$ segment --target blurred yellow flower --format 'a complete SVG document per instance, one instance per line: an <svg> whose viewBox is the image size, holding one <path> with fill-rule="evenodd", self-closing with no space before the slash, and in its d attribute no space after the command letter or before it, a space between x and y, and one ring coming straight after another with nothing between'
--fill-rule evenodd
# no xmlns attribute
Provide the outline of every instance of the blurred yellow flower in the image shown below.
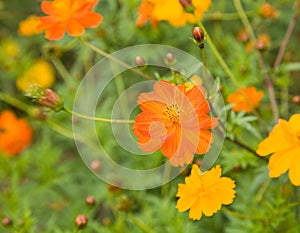
<svg viewBox="0 0 300 233"><path fill-rule="evenodd" d="M13 40L9 39L5 39L1 41L0 45L0 49L2 54L1 56L7 56L11 58L15 58L15 57L19 56L20 52L20 48L19 48L18 44L16 44Z"/></svg>
<svg viewBox="0 0 300 233"><path fill-rule="evenodd" d="M176 207L180 213L190 209L189 217L194 220L198 220L202 218L202 213L207 216L211 216L219 210L220 210L222 204L228 205L232 203L236 193L234 189L235 185L234 181L227 177L221 177L221 167L218 165L210 170L206 172L202 173L199 168L195 163L192 167L190 176L185 178L185 184L178 184L178 191L176 196L179 197Z"/></svg>
<svg viewBox="0 0 300 233"><path fill-rule="evenodd" d="M41 29L40 31L37 27L40 22L37 16L33 15L32 15L27 18L19 23L19 27L18 31L19 35L24 36L31 36L39 34L43 31Z"/></svg>
<svg viewBox="0 0 300 233"><path fill-rule="evenodd" d="M143 0L138 10L139 14L137 21L137 26L142 26L145 22L149 20L153 25L160 21L168 21L172 25L176 27L184 26L187 22L194 23L202 18L204 12L208 9L211 4L211 0L194 0L188 1L189 6L189 10L193 8L193 13L188 12L188 9L185 10L184 6L182 6L186 4L178 0L163 0L165 1L157 0Z"/></svg>
<svg viewBox="0 0 300 233"><path fill-rule="evenodd" d="M24 72L22 76L18 78L16 82L17 86L20 90L25 91L29 86L33 84L37 84L43 88L47 88L52 86L55 80L54 71L51 65L46 61L42 59L39 59L27 70Z"/></svg>
<svg viewBox="0 0 300 233"><path fill-rule="evenodd" d="M264 156L271 154L273 155L270 158L268 166L269 168L269 175L272 179L278 177L289 170L288 176L292 184L296 186L300 186L300 114L295 114L287 121L279 118L279 121L267 138L261 142L258 146L257 154Z"/></svg>

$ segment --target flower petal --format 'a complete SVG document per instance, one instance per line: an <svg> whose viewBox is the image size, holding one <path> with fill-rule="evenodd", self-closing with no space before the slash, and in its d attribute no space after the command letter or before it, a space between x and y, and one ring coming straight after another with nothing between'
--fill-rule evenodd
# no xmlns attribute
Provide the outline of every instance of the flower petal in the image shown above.
<svg viewBox="0 0 300 233"><path fill-rule="evenodd" d="M69 35L74 36L79 36L83 34L85 30L84 29L83 25L81 25L78 21L74 19L70 19L68 22L67 27L67 31Z"/></svg>
<svg viewBox="0 0 300 233"><path fill-rule="evenodd" d="M85 27L94 27L98 26L101 22L103 18L103 16L94 12L88 12L88 13L83 16L84 17L78 18L79 23Z"/></svg>
<svg viewBox="0 0 300 233"><path fill-rule="evenodd" d="M58 26L52 26L54 27L47 28L45 31L45 37L50 40L59 40L63 38L65 31L66 30L62 27Z"/></svg>
<svg viewBox="0 0 300 233"><path fill-rule="evenodd" d="M43 1L41 4L41 10L46 14L50 15L54 15L56 12L53 6L53 2L47 1Z"/></svg>
<svg viewBox="0 0 300 233"><path fill-rule="evenodd" d="M300 186L300 147L299 147L293 152L294 154L294 159L291 164L289 172L289 178L292 184L296 186Z"/></svg>
<svg viewBox="0 0 300 233"><path fill-rule="evenodd" d="M269 168L269 176L272 178L278 177L284 173L290 168L295 157L299 155L297 154L299 151L297 148L296 150L292 148L293 149L278 151L271 156L269 162L268 166Z"/></svg>

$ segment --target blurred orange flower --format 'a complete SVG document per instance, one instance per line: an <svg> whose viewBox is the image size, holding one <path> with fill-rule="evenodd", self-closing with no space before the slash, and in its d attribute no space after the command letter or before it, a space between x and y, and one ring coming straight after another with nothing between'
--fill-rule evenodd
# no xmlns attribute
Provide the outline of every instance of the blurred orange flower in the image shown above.
<svg viewBox="0 0 300 233"><path fill-rule="evenodd" d="M44 13L49 16L40 17L40 23L38 27L40 29L45 30L46 34L45 37L50 40L59 40L63 37L66 30L70 36L79 36L83 34L86 28L95 27L101 23L103 16L91 11L93 7L97 4L98 0L54 0L53 2L47 1L43 1L41 4L41 8Z"/></svg>
<svg viewBox="0 0 300 233"><path fill-rule="evenodd" d="M34 15L32 15L27 18L19 23L19 27L18 31L19 35L24 36L31 36L39 34L43 31L37 28L40 22L38 17Z"/></svg>
<svg viewBox="0 0 300 233"><path fill-rule="evenodd" d="M184 26L187 22L194 23L198 20L200 20L211 4L211 0L191 0L189 9L193 7L193 13L186 11L182 3L178 0L167 0L163 1L159 0L143 0L138 10L139 14L137 21L137 26L142 26L145 22L149 20L153 25L160 21L168 21L172 25L177 27Z"/></svg>
<svg viewBox="0 0 300 233"><path fill-rule="evenodd" d="M261 7L259 12L262 17L267 18L274 19L278 16L278 12L273 6L268 3L264 3Z"/></svg>
<svg viewBox="0 0 300 233"><path fill-rule="evenodd" d="M192 220L197 220L201 219L202 215L211 216L219 210L220 210L222 204L228 205L232 203L236 193L234 189L235 185L234 181L227 177L221 177L222 168L218 165L210 170L206 172L201 172L197 164L193 164L190 176L185 178L185 184L178 184L178 191L176 196L179 197L176 207L180 213L190 209L189 216Z"/></svg>
<svg viewBox="0 0 300 233"><path fill-rule="evenodd" d="M8 156L12 156L22 151L31 144L32 140L32 133L33 133L32 129L28 123L26 119L18 119L12 111L6 110L0 114L0 151L5 153Z"/></svg>
<svg viewBox="0 0 300 233"><path fill-rule="evenodd" d="M272 154L270 158L268 166L269 168L269 175L272 179L278 177L289 170L288 176L292 184L296 186L300 186L300 114L295 114L287 121L279 118L279 121L267 138L261 142L258 146L257 154L264 156Z"/></svg>
<svg viewBox="0 0 300 233"><path fill-rule="evenodd" d="M227 100L230 104L234 104L233 108L231 109L237 112L244 111L248 113L252 111L252 109L256 108L258 107L263 96L263 92L261 91L256 91L256 87L250 86L252 87L247 87L238 89L234 94L230 94L227 98Z"/></svg>
<svg viewBox="0 0 300 233"><path fill-rule="evenodd" d="M139 95L138 103L142 111L136 118L133 127L134 133L138 138L138 143L141 149L147 152L153 152L161 149L163 155L167 157L173 166L182 166L191 163L195 153L200 154L204 154L208 151L213 140L213 134L207 129L212 129L216 127L218 123L217 119L207 115L209 111L209 105L205 98L203 91L200 86L195 86L188 91L184 85L175 86L170 83L163 81L155 82L153 93L143 93Z"/></svg>

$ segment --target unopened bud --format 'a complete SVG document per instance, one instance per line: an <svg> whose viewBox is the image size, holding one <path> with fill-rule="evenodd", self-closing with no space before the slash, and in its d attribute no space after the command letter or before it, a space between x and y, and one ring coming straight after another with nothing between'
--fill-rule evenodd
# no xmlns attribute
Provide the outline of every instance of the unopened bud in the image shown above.
<svg viewBox="0 0 300 233"><path fill-rule="evenodd" d="M144 60L141 56L137 56L135 59L135 64L138 66L144 66L145 65L145 61Z"/></svg>
<svg viewBox="0 0 300 233"><path fill-rule="evenodd" d="M8 217L4 217L2 220L2 222L3 226L7 227L13 224L13 221Z"/></svg>
<svg viewBox="0 0 300 233"><path fill-rule="evenodd" d="M41 97L38 101L41 105L49 108L55 111L60 111L63 107L63 101L55 92L50 89L46 89L44 92L44 96Z"/></svg>
<svg viewBox="0 0 300 233"><path fill-rule="evenodd" d="M202 44L204 40L204 36L205 34L202 28L198 27L194 27L193 32L193 37L197 43L198 42L200 44Z"/></svg>
<svg viewBox="0 0 300 233"><path fill-rule="evenodd" d="M108 191L112 193L116 193L122 190L121 189L121 188L117 186L110 184L107 186Z"/></svg>
<svg viewBox="0 0 300 233"><path fill-rule="evenodd" d="M300 104L300 96L298 95L294 96L293 96L292 100L294 104Z"/></svg>
<svg viewBox="0 0 300 233"><path fill-rule="evenodd" d="M94 197L92 196L88 196L85 201L86 204L90 206L94 206L96 203L96 201Z"/></svg>
<svg viewBox="0 0 300 233"><path fill-rule="evenodd" d="M50 89L45 89L38 85L31 85L26 91L25 96L29 97L43 106L51 109L55 111L59 111L63 108L64 102L63 104L63 99L56 94L55 92Z"/></svg>
<svg viewBox="0 0 300 233"><path fill-rule="evenodd" d="M90 164L91 169L95 172L100 170L101 168L101 162L98 160L93 160Z"/></svg>
<svg viewBox="0 0 300 233"><path fill-rule="evenodd" d="M133 202L127 195L122 195L119 200L117 208L118 208L118 210L126 212L129 212L131 210Z"/></svg>
<svg viewBox="0 0 300 233"><path fill-rule="evenodd" d="M77 215L75 219L75 223L78 228L83 228L87 225L88 221L88 219L86 215L82 214L78 215Z"/></svg>
<svg viewBox="0 0 300 233"><path fill-rule="evenodd" d="M192 0L179 0L180 3L186 12L191 13L193 13L195 9L195 8L192 3Z"/></svg>
<svg viewBox="0 0 300 233"><path fill-rule="evenodd" d="M168 65L173 65L176 61L176 60L173 54L172 53L168 53L165 58L165 63Z"/></svg>

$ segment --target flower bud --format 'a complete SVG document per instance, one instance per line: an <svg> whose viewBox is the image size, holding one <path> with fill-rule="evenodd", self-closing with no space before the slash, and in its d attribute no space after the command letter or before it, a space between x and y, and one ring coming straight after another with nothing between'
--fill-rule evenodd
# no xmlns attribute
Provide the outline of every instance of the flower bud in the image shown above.
<svg viewBox="0 0 300 233"><path fill-rule="evenodd" d="M173 65L176 61L176 60L173 54L172 53L168 53L165 58L165 63L168 65Z"/></svg>
<svg viewBox="0 0 300 233"><path fill-rule="evenodd" d="M92 196L88 196L85 201L86 204L90 206L94 206L96 203L96 201L94 197Z"/></svg>
<svg viewBox="0 0 300 233"><path fill-rule="evenodd" d="M200 44L202 44L203 43L205 34L202 28L198 27L194 27L193 32L193 37L197 43L198 42Z"/></svg>
<svg viewBox="0 0 300 233"><path fill-rule="evenodd" d="M100 170L101 168L101 162L98 160L93 160L90 164L91 169L95 172Z"/></svg>
<svg viewBox="0 0 300 233"><path fill-rule="evenodd" d="M50 89L45 89L43 88L38 85L31 85L26 91L25 96L26 96L33 99L33 100L37 102L43 106L51 109L55 111L59 111L63 108L64 102L63 104L63 99L58 96L55 92Z"/></svg>
<svg viewBox="0 0 300 233"><path fill-rule="evenodd" d="M300 104L300 96L298 95L294 95L296 96L293 96L292 100L294 104Z"/></svg>
<svg viewBox="0 0 300 233"><path fill-rule="evenodd" d="M141 56L137 56L135 59L135 64L140 67L145 66L145 62L143 58Z"/></svg>
<svg viewBox="0 0 300 233"><path fill-rule="evenodd" d="M118 203L118 207L117 205L118 210L126 212L129 212L131 210L133 202L127 195L122 195L119 200Z"/></svg>
<svg viewBox="0 0 300 233"><path fill-rule="evenodd" d="M13 222L9 217L5 217L2 219L2 223L4 227L7 227L13 224Z"/></svg>
<svg viewBox="0 0 300 233"><path fill-rule="evenodd" d="M41 105L51 109L55 111L60 111L63 107L63 101L55 92L50 89L46 89L44 92L44 96L41 97L38 101Z"/></svg>
<svg viewBox="0 0 300 233"><path fill-rule="evenodd" d="M121 189L121 188L117 186L110 184L107 186L108 191L112 193L116 193L122 190Z"/></svg>
<svg viewBox="0 0 300 233"><path fill-rule="evenodd" d="M76 216L75 221L75 225L79 228L83 228L87 225L88 221L88 220L87 216L83 214L80 214Z"/></svg>
<svg viewBox="0 0 300 233"><path fill-rule="evenodd" d="M193 13L195 9L195 8L192 3L192 0L179 0L179 2L187 13Z"/></svg>

